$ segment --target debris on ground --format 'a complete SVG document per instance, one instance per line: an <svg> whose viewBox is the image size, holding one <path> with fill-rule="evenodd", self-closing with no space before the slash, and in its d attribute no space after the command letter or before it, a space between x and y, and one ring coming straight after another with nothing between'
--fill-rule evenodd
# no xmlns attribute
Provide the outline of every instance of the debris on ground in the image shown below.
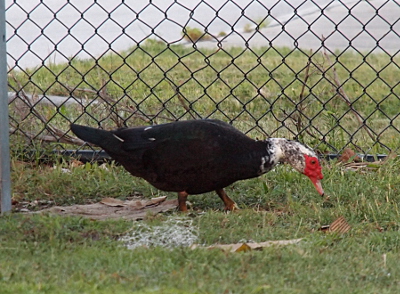
<svg viewBox="0 0 400 294"><path fill-rule="evenodd" d="M338 159L338 163L342 166L344 171L358 171L362 172L375 171L379 169L382 165L388 162L388 161L397 157L397 154L391 153L383 160L377 160L372 162L364 161L353 150L349 148L345 148L341 154Z"/></svg>
<svg viewBox="0 0 400 294"><path fill-rule="evenodd" d="M23 201L19 201L15 199L12 199L12 203L13 209L16 212L30 212L34 210L39 210L46 209L55 205L53 200L43 200Z"/></svg>
<svg viewBox="0 0 400 294"><path fill-rule="evenodd" d="M333 232L342 234L348 232L351 228L343 216L342 216L338 218L333 222L329 225L325 225L320 227L319 231L328 232L333 233Z"/></svg>
<svg viewBox="0 0 400 294"><path fill-rule="evenodd" d="M198 240L198 232L197 227L193 225L193 220L186 218L171 218L160 225L153 226L140 222L135 224L131 231L118 239L127 245L127 249L134 249L139 247L143 247L147 248L159 246L165 248L188 247L191 249L220 249L229 252L240 252L254 250L261 250L266 247L275 246L284 246L299 243L302 239L283 240L269 241L257 243L253 242L241 242L234 244L219 244L208 246L194 243Z"/></svg>
<svg viewBox="0 0 400 294"><path fill-rule="evenodd" d="M352 162L360 162L362 161L360 157L351 149L349 148L345 148L342 153L338 158L338 161L343 163Z"/></svg>
<svg viewBox="0 0 400 294"><path fill-rule="evenodd" d="M141 222L135 223L131 231L119 239L120 241L124 242L128 249L134 249L140 247L146 247L146 248L159 246L167 248L184 247L190 247L198 238L197 228L193 224L193 220L185 218L171 218L160 225L156 226L152 226Z"/></svg>
<svg viewBox="0 0 400 294"><path fill-rule="evenodd" d="M203 246L198 244L194 244L189 247L192 249L200 248L211 249L222 249L223 251L232 252L240 252L254 250L261 250L264 248L274 246L285 246L295 244L297 244L303 239L301 238L298 239L269 241L257 243L247 243L225 244L218 244L210 246L204 247Z"/></svg>
<svg viewBox="0 0 400 294"><path fill-rule="evenodd" d="M56 206L39 211L31 212L29 213L48 213L69 216L79 216L97 220L116 219L139 220L144 219L148 214L152 215L176 209L178 203L178 199L166 200L167 196L157 197L158 198L146 199L122 200L111 198L105 198L97 203L83 205L61 206Z"/></svg>

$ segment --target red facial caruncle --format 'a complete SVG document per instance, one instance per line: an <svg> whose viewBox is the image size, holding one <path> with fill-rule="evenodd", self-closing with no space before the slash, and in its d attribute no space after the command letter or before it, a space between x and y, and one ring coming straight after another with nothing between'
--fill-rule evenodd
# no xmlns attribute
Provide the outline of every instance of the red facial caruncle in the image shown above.
<svg viewBox="0 0 400 294"><path fill-rule="evenodd" d="M306 155L304 155L305 159L305 163L304 174L309 177L312 182L320 195L324 196L324 192L320 181L321 180L323 179L323 175L321 171L321 167L318 159L319 158Z"/></svg>

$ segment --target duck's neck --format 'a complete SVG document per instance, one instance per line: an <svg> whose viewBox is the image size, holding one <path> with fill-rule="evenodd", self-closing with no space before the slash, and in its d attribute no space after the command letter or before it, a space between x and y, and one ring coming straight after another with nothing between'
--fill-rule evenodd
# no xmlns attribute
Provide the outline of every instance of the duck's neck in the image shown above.
<svg viewBox="0 0 400 294"><path fill-rule="evenodd" d="M308 155L313 156L315 155L313 151L308 147L296 141L289 140L282 138L271 138L267 140L271 143L271 147L274 151L271 153L271 157L276 164L280 162L289 164L297 170L302 171L304 167L304 154Z"/></svg>
<svg viewBox="0 0 400 294"><path fill-rule="evenodd" d="M285 162L285 160L284 145L287 144L287 140L283 138L270 138L266 141L270 144L269 151L270 149L270 162L273 166L279 163Z"/></svg>
<svg viewBox="0 0 400 294"><path fill-rule="evenodd" d="M284 141L288 141L286 139L276 138L270 138L265 141L266 145L263 146L268 148L263 152L266 152L266 156L261 157L260 173L261 174L265 173L269 171L280 162L284 162L285 156L283 150L282 145L284 145Z"/></svg>

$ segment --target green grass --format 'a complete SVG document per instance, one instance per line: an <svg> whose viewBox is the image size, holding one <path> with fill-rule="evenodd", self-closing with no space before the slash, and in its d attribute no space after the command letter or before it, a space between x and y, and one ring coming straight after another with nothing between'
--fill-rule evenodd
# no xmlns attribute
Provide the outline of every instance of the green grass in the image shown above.
<svg viewBox="0 0 400 294"><path fill-rule="evenodd" d="M255 31L256 30L266 29L270 22L268 19L264 18L260 18L255 20L250 23L246 23L243 28L244 33L250 33Z"/></svg>
<svg viewBox="0 0 400 294"><path fill-rule="evenodd" d="M189 196L193 213L189 215L197 229L198 243L206 245L237 243L246 240L261 241L304 238L300 244L251 252L229 253L218 250L180 248L168 249L161 247L127 250L118 238L137 226L138 222L120 221L96 221L82 218L14 213L0 218L0 287L4 293L236 293L319 293L328 291L332 293L398 293L400 269L398 261L400 257L400 214L398 204L400 200L400 162L394 159L373 172L345 172L332 163L324 163L324 187L329 200L321 199L308 179L285 166L278 166L275 171L256 179L238 182L225 190L243 209L226 215L222 210L223 204L214 193ZM60 205L97 200L106 196L126 198L134 192L141 192L147 197L163 194L142 181L132 177L118 166L108 166L108 170L92 165L71 168L71 173L61 172L61 167L70 168L66 161L54 169L47 166L26 164L13 160L14 199L20 202L49 199ZM352 227L351 231L343 235L321 233L319 227L330 223L343 215ZM151 226L163 224L167 220L183 217L179 212L149 217L143 222ZM177 197L172 192L168 197Z"/></svg>
<svg viewBox="0 0 400 294"><path fill-rule="evenodd" d="M207 33L198 28L185 27L185 28L182 33L183 38L188 42L197 43L195 42L202 41L207 41L212 40L212 37Z"/></svg>
<svg viewBox="0 0 400 294"><path fill-rule="evenodd" d="M346 172L332 163L323 163L324 189L330 200L321 199L309 180L284 165L262 177L236 183L225 189L242 210L225 215L220 198L213 193L189 196L192 212L189 216L198 233L198 243L208 246L213 244L305 238L300 244L241 253L229 253L216 250L180 248L168 249L162 247L128 250L118 238L131 230L139 229L136 222L120 221L95 221L84 218L14 213L0 217L0 288L2 293L326 293L399 293L400 223L400 162L393 159L375 171ZM71 60L69 64L49 64L43 67L12 73L16 80L10 80L11 89L19 90L19 83L26 92L68 96L72 87L74 96L84 97L89 103L99 95L81 89L107 92L107 102L80 107L37 105L35 110L54 127L67 131L70 121L109 128L125 124L130 126L196 117L211 117L229 121L252 137L279 136L291 138L295 136L323 152L334 152L344 147L351 138L356 151L387 152L387 148L372 141L357 121L335 89L332 68L320 54L285 48L276 48L201 50L149 40L141 45L119 53L102 56L97 60ZM165 193L157 190L142 180L132 177L120 167L112 164L104 168L94 164L72 167L68 159L51 158L44 162L39 153L27 156L24 149L45 150L76 147L64 143L50 144L33 139L33 143L23 135L11 135L13 199L16 208L35 210L48 206L91 203L106 197L125 199L141 194L148 198L164 195L176 197L175 193ZM374 129L381 142L393 149L398 148L398 116L400 89L398 78L399 57L382 54L363 55L350 52L336 52L329 57L335 61L335 68L354 109L365 119L364 123ZM17 100L10 104L11 126L33 136L47 134L44 124L24 102ZM320 226L329 224L341 215L351 224L352 230L344 235L328 234L317 231ZM162 215L150 216L143 222L151 227L182 216L179 212L170 212ZM306 85L303 89L308 60L312 60ZM30 163L22 162L28 158L34 159ZM146 122L141 115L145 115L151 120Z"/></svg>
<svg viewBox="0 0 400 294"><path fill-rule="evenodd" d="M360 114L366 125L372 129L382 145L371 139L360 125L350 107L338 94L332 67L320 52L311 52L298 49L264 47L251 49L235 48L217 50L211 49L196 49L179 45L171 45L149 39L143 44L118 53L109 53L97 59L72 59L69 64L50 64L46 66L13 73L15 80L10 79L11 90L19 90L20 85L26 92L68 96L82 97L88 102L100 101L98 92L107 93L107 102L85 106L63 106L59 107L40 105L34 107L44 120L64 131L68 131L70 121L109 128L125 125L131 126L167 122L172 120L210 117L232 122L234 126L254 137L263 138L267 136L297 138L323 152L338 152L351 140L351 147L364 152L387 153L389 149L397 150L399 144L398 133L400 126L397 116L400 105L400 89L398 78L399 57L385 54L362 54L351 52L336 52L330 56L343 88L352 103L351 108ZM19 99L10 104L11 123L17 129L34 136L47 134L43 123ZM21 141L26 144L24 134L12 135L13 142ZM75 148L68 145L53 145L54 148ZM311 60L307 75L307 64Z"/></svg>

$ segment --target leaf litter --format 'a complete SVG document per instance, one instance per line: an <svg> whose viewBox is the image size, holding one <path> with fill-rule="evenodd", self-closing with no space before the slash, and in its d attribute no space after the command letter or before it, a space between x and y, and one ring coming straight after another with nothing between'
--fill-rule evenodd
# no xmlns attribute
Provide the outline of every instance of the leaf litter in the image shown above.
<svg viewBox="0 0 400 294"><path fill-rule="evenodd" d="M341 154L338 159L338 164L342 167L344 171L358 171L363 173L378 170L381 166L385 164L389 161L396 158L398 156L394 153L390 153L385 159L381 160L377 160L372 162L364 161L362 159L356 152L349 148L345 148Z"/></svg>
<svg viewBox="0 0 400 294"><path fill-rule="evenodd" d="M29 213L48 213L69 216L78 216L98 220L120 219L133 220L139 220L143 219L148 215L160 213L175 210L178 204L178 200L176 199L167 200L165 196L148 199L143 199L125 200L125 201L113 198L105 198L99 202L85 205L60 206L56 206L46 209Z"/></svg>
<svg viewBox="0 0 400 294"><path fill-rule="evenodd" d="M198 240L198 230L193 224L193 220L185 218L170 218L161 225L157 226L153 226L140 222L135 223L131 231L118 239L123 242L128 249L134 249L139 247L143 247L147 248L160 246L165 248L188 247L192 249L200 248L209 249L218 249L229 252L243 252L253 250L261 250L266 247L275 246L286 246L300 243L304 238L284 240L279 240L260 242L241 242L230 244L216 244L209 246L194 243ZM177 208L177 199L171 200L166 200L167 196L157 197L158 198L146 199L122 200L114 198L103 198L100 202L86 205L75 205L63 207L57 206L30 213L41 213L46 212L56 214L80 216L98 220L113 219L120 219L139 220L144 219L146 215L166 212ZM350 149L345 149L338 161L346 169L360 170L360 168L371 167L371 163L362 162L355 152ZM350 230L350 226L343 217L340 217L331 224L326 226L321 226L320 231L328 232L345 233ZM378 163L380 164L385 163L387 160ZM377 164L375 161L372 165Z"/></svg>
<svg viewBox="0 0 400 294"><path fill-rule="evenodd" d="M341 216L338 218L333 222L329 225L325 225L320 227L319 230L320 231L332 233L336 233L343 234L348 232L351 228L351 227L347 222L343 216Z"/></svg>
<svg viewBox="0 0 400 294"><path fill-rule="evenodd" d="M283 240L278 240L262 242L257 243L257 242L252 243L248 242L243 243L225 244L218 244L206 247L201 246L203 245L195 244L191 245L191 249L201 248L212 249L220 249L224 251L231 252L241 252L255 250L261 250L264 248L274 246L284 246L288 245L297 244L301 241L302 241L302 237L297 239Z"/></svg>
<svg viewBox="0 0 400 294"><path fill-rule="evenodd" d="M193 223L193 219L183 218L170 218L162 224L157 226L152 226L142 222L136 223L130 231L118 239L129 249L135 249L141 247L149 248L154 247L162 247L171 249L178 247L188 247L191 249L218 249L229 252L243 252L253 250L261 250L266 247L277 246L283 246L297 244L302 240L302 238L289 240L278 240L255 243L257 242L242 242L230 244L217 244L209 246L205 246L201 244L195 243L198 239L198 229Z"/></svg>

